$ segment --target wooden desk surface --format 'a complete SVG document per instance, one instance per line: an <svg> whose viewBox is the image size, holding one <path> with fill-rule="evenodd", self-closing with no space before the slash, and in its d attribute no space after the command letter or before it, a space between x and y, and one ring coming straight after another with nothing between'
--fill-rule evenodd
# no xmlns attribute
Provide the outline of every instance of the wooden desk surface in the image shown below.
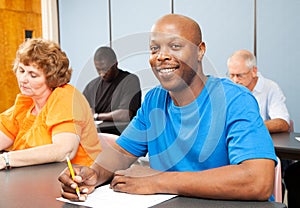
<svg viewBox="0 0 300 208"><path fill-rule="evenodd" d="M300 160L300 141L296 140L295 138L296 136L300 137L300 133L292 132L290 133L277 133L271 134L274 145L276 152L277 156L282 159L299 160Z"/></svg>
<svg viewBox="0 0 300 208"><path fill-rule="evenodd" d="M267 202L243 201L239 201L219 200L215 200L203 199L187 197L176 197L172 199L155 206L152 208L186 208L184 207L191 208L221 208L219 207L226 208L272 208L277 208L281 207L282 208L286 208L286 205L281 203L273 202Z"/></svg>
<svg viewBox="0 0 300 208"><path fill-rule="evenodd" d="M85 207L62 202L56 200L57 197L60 197L60 182L57 180L58 176L63 169L68 166L64 163L52 163L50 164L40 165L17 168L14 168L10 170L4 170L0 171L0 186L1 190L0 207L17 208L23 207L38 208L44 207L45 208L51 207L52 208L81 208ZM187 207L191 208L196 207L212 208L223 207L237 208L242 207L270 208L279 207L277 208L287 207L283 204L274 202L249 202L233 201L213 200L183 197L177 197L153 207L154 208L178 208ZM103 205L102 208L109 207L109 205ZM130 205L124 205L124 207L130 207Z"/></svg>
<svg viewBox="0 0 300 208"><path fill-rule="evenodd" d="M7 207L11 208L24 207L63 207L64 203L57 201L56 198L60 196L60 185L57 179L59 174L63 169L67 167L65 163L52 163L52 164L32 166L25 167L19 168L14 168L10 170L0 170L0 182L1 192L0 203L0 207Z"/></svg>

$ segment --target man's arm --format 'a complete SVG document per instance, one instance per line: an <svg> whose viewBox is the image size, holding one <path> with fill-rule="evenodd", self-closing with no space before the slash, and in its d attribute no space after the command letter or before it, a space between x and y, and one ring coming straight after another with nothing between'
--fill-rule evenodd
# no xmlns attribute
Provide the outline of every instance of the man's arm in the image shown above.
<svg viewBox="0 0 300 208"><path fill-rule="evenodd" d="M113 109L111 112L99 113L96 118L97 120L118 121L130 121L135 114L138 109L141 105L141 92L139 80L137 76L133 74L129 74L124 78L118 86L117 91L120 91L118 95L120 96L117 105L113 105Z"/></svg>
<svg viewBox="0 0 300 208"><path fill-rule="evenodd" d="M218 199L245 200L268 200L273 191L275 169L274 166L274 161L267 159L253 159L245 161L238 165L230 165L203 171L197 172L152 172L146 169L143 178L141 172L137 177L136 173L142 171L133 170L117 171L115 176L110 186L116 191L139 194L167 193L188 196Z"/></svg>
<svg viewBox="0 0 300 208"><path fill-rule="evenodd" d="M75 192L76 184L80 184L80 190L82 194L80 200L84 201L88 195L85 194L91 193L97 185L102 184L112 179L111 188L116 191L137 194L149 194L162 193L177 194L187 196L199 197L217 199L246 200L268 200L273 191L275 170L274 161L269 159L253 159L244 161L240 164L236 165L229 165L204 171L192 172L162 172L139 166L131 166L131 168L127 169L137 158L131 155L119 146L113 140L107 149L100 153L95 163L89 168L75 167L75 184L72 180L67 168L58 179L62 182L63 193L61 194L68 199L79 200Z"/></svg>
<svg viewBox="0 0 300 208"><path fill-rule="evenodd" d="M103 144L103 150L98 156L96 160L91 167L81 166L74 166L75 175L76 175L73 182L68 168L65 169L60 175L58 179L61 183L62 187L62 196L71 200L78 201L85 201L88 194L94 191L95 187L96 187L109 181L112 179L115 171L118 170L126 169L137 160L137 158L120 147L115 141L117 137L116 135L102 134L103 137L102 140L106 144ZM75 192L76 186L79 186L81 194L79 199Z"/></svg>
<svg viewBox="0 0 300 208"><path fill-rule="evenodd" d="M133 113L130 110L126 109L118 109L113 111L105 113L101 113L97 114L96 120L110 121L130 121L130 117L131 118Z"/></svg>
<svg viewBox="0 0 300 208"><path fill-rule="evenodd" d="M268 117L271 119L265 120L265 124L270 133L282 132L286 132L289 131L289 122L290 118L287 107L285 103L286 98L281 89L277 83L274 83L274 86L272 87L268 96L268 102L267 100L268 105L267 109L268 113Z"/></svg>
<svg viewBox="0 0 300 208"><path fill-rule="evenodd" d="M277 118L276 119L266 120L264 122L266 126L270 133L284 132L288 132L289 130L289 126L288 122L283 119Z"/></svg>
<svg viewBox="0 0 300 208"><path fill-rule="evenodd" d="M114 104L112 104L114 110L112 112L103 114L101 112L100 117L109 116L111 119L119 121L130 121L140 107L141 105L141 92L140 83L138 77L134 74L129 74L124 78L118 86L117 90L119 91L119 95L118 102Z"/></svg>

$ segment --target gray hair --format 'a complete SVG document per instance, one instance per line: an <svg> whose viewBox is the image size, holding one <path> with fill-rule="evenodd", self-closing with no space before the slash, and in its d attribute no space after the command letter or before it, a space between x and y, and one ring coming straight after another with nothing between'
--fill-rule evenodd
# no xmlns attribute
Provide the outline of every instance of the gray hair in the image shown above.
<svg viewBox="0 0 300 208"><path fill-rule="evenodd" d="M233 57L238 57L243 59L244 61L245 59L245 63L247 67L247 68L252 69L252 68L257 66L256 58L250 51L244 50L240 50L235 52L228 58L227 62L227 66Z"/></svg>

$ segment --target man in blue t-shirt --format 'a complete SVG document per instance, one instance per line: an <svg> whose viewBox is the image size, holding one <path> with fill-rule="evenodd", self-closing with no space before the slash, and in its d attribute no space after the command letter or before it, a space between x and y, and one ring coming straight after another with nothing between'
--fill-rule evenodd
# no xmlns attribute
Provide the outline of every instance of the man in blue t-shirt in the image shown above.
<svg viewBox="0 0 300 208"><path fill-rule="evenodd" d="M250 92L238 86L227 80L204 75L202 67L202 61L206 47L202 39L200 27L195 21L185 16L174 14L169 14L159 19L152 27L150 38L150 62L153 72L161 84L148 92L141 107L129 125L117 140L113 140L109 142L112 148L106 148L99 155L95 163L90 167L76 167L77 176L73 182L67 169L59 177L63 189L62 196L74 200L84 201L89 193L93 191L96 186L111 180L111 188L116 191L137 194L146 194L165 193L219 199L258 200L268 200L272 194L274 179L274 169L276 162L276 156L271 138L260 116L257 102ZM149 154L150 167L129 166L139 157L144 155ZM81 194L79 198L75 193L76 184L80 184Z"/></svg>

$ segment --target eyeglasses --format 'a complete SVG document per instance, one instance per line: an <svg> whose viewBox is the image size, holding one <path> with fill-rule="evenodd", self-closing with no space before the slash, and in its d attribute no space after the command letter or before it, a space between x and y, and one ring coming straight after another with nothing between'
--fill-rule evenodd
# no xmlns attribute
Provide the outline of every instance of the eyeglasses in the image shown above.
<svg viewBox="0 0 300 208"><path fill-rule="evenodd" d="M242 73L234 74L227 72L227 76L231 79L233 79L235 77L238 79L242 79L246 77L246 75L250 73L252 71L250 70L247 72Z"/></svg>

